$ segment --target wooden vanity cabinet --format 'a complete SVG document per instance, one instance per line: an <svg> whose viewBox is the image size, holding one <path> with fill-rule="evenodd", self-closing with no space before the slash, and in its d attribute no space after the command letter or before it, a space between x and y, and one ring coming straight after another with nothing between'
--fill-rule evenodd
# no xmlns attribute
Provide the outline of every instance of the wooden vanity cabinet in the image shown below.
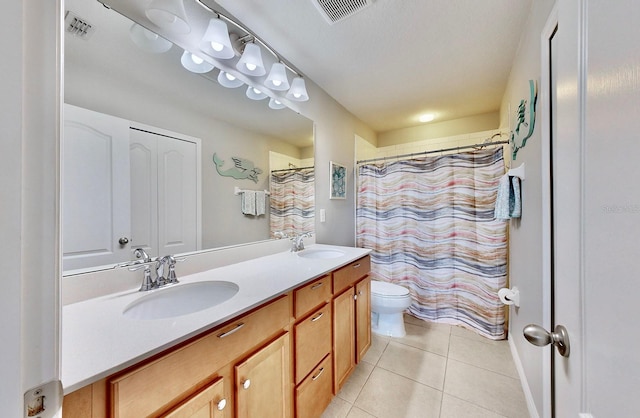
<svg viewBox="0 0 640 418"><path fill-rule="evenodd" d="M295 405L296 417L313 417L320 416L332 399L332 367L330 362L332 347L332 311L330 302L332 297L332 283L330 275L326 275L294 291L294 309L296 320L294 327L294 367Z"/></svg>
<svg viewBox="0 0 640 418"><path fill-rule="evenodd" d="M271 302L152 358L65 396L63 407L63 418L129 418L152 417L185 418L293 418L316 418L320 416L371 345L369 255L328 274L316 279Z"/></svg>
<svg viewBox="0 0 640 418"><path fill-rule="evenodd" d="M370 271L370 257L366 256L337 270L333 274L334 297L332 302L333 310L333 357L334 375L333 392L337 394L357 364L371 345L370 316L370 279L368 275Z"/></svg>

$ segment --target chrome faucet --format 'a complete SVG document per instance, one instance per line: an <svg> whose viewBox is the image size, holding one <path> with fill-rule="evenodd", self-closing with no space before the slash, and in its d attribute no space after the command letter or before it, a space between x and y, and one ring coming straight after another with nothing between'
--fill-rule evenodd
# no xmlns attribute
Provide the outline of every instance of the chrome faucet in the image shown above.
<svg viewBox="0 0 640 418"><path fill-rule="evenodd" d="M134 254L138 260L120 265L129 267L129 271L136 271L140 269L144 269L144 277L139 291L146 291L162 287L171 284L179 283L175 271L175 263L186 259L177 259L171 255L167 255L161 258L152 258L141 248L134 249ZM151 266L155 262L155 277L152 277ZM167 267L167 274L165 278L165 264Z"/></svg>
<svg viewBox="0 0 640 418"><path fill-rule="evenodd" d="M292 243L291 252L296 252L304 250L304 245L303 238L306 237L311 237L311 233L301 233L303 234L298 234L291 238Z"/></svg>

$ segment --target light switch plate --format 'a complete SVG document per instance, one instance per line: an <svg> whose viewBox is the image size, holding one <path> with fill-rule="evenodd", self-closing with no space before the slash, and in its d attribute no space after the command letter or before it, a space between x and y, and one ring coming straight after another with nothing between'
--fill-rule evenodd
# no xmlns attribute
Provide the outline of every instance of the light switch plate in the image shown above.
<svg viewBox="0 0 640 418"><path fill-rule="evenodd" d="M321 209L319 210L320 218L320 222L323 223L326 221L326 213L325 209Z"/></svg>
<svg viewBox="0 0 640 418"><path fill-rule="evenodd" d="M56 380L40 385L25 392L24 397L24 418L61 418L63 393L61 382Z"/></svg>

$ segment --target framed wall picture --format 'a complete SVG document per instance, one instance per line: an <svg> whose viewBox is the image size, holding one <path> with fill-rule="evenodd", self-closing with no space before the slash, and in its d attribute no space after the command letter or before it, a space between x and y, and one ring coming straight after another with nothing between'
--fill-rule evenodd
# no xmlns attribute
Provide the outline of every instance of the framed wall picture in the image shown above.
<svg viewBox="0 0 640 418"><path fill-rule="evenodd" d="M330 161L330 199L346 199L346 190L347 184L346 167L340 164Z"/></svg>

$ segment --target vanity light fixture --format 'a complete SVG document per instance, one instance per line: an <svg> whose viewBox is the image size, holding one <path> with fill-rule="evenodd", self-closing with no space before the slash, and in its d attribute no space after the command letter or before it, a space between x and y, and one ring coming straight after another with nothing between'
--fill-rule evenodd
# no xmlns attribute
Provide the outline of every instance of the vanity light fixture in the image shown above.
<svg viewBox="0 0 640 418"><path fill-rule="evenodd" d="M185 50L182 55L181 59L181 63L184 68L194 73L205 73L214 69L214 65L206 61L201 57L197 55Z"/></svg>
<svg viewBox="0 0 640 418"><path fill-rule="evenodd" d="M269 105L268 103L269 108L277 110L282 109L286 107L283 103L276 99L272 98L269 101Z"/></svg>
<svg viewBox="0 0 640 418"><path fill-rule="evenodd" d="M204 35L196 41L195 53L185 50L180 60L184 68L195 73L205 73L214 69L214 64L218 60L231 60L218 66L230 71L220 71L217 77L218 82L224 87L235 88L245 85L245 80L250 85L246 92L247 97L254 100L260 100L270 97L269 108L280 109L286 107L284 99L301 102L309 99L304 80L300 72L280 56L268 45L247 28L233 19L215 10L201 0L193 0L210 13L209 17L200 16L193 20L194 25L198 22L207 25ZM131 36L138 47L151 52L162 52L171 48L171 43L166 39L173 39L174 34L186 35L192 32L186 12L184 0L146 0L149 2L144 12L149 21L165 31L160 31L165 39L135 23L131 30ZM268 75L262 57L263 48L275 58ZM287 74L287 69L295 75L290 84ZM237 72L254 78L249 81ZM195 28L192 33L201 33L202 28ZM235 27L231 33L228 25ZM190 7L189 13L195 13Z"/></svg>
<svg viewBox="0 0 640 418"><path fill-rule="evenodd" d="M266 93L263 92L257 88L256 87L248 86L247 90L246 91L246 96L251 99L254 100L260 100L264 99L268 97Z"/></svg>
<svg viewBox="0 0 640 418"><path fill-rule="evenodd" d="M178 34L186 34L190 33L191 29L188 23L183 0L151 0L145 12L148 19L159 27Z"/></svg>
<svg viewBox="0 0 640 418"><path fill-rule="evenodd" d="M291 88L289 90L286 94L286 98L296 101L305 101L309 100L309 97L306 88L304 79L299 76L293 79L291 84Z"/></svg>
<svg viewBox="0 0 640 418"><path fill-rule="evenodd" d="M136 23L134 23L129 30L130 37L136 46L147 52L154 53L162 53L166 52L174 45L169 41L163 38L151 31Z"/></svg>
<svg viewBox="0 0 640 418"><path fill-rule="evenodd" d="M253 42L246 42L244 48L244 50L240 59L236 65L236 68L244 74L252 76L261 76L267 73L263 63L260 48Z"/></svg>
<svg viewBox="0 0 640 418"><path fill-rule="evenodd" d="M219 18L211 18L206 31L201 42L201 49L207 54L217 58L226 59L234 58L235 53L232 47L228 30L226 23Z"/></svg>
<svg viewBox="0 0 640 418"><path fill-rule="evenodd" d="M230 88L236 88L241 86L245 83L233 75L229 73L225 72L221 70L218 75L217 79L220 84L225 87Z"/></svg>
<svg viewBox="0 0 640 418"><path fill-rule="evenodd" d="M285 65L280 62L275 62L272 66L268 76L265 82L265 86L273 90L281 91L288 90L290 86L286 73Z"/></svg>

